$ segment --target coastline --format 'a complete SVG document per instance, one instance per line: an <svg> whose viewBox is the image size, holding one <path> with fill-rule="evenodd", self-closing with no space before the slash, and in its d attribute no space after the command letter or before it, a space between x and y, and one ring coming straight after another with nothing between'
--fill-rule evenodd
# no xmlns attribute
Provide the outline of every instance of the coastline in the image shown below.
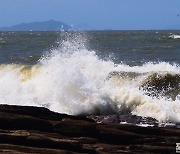
<svg viewBox="0 0 180 154"><path fill-rule="evenodd" d="M36 153L107 153L175 153L176 147L176 143L180 142L180 129L172 127L159 127L155 126L147 127L143 127L135 125L124 124L112 120L117 120L117 116L111 116L111 120L103 122L94 122L95 115L88 118L84 116L72 116L53 112L45 108L39 107L7 105L0 105L0 152L3 153L25 153L29 152ZM97 117L102 120L104 117ZM130 115L127 119L131 119Z"/></svg>

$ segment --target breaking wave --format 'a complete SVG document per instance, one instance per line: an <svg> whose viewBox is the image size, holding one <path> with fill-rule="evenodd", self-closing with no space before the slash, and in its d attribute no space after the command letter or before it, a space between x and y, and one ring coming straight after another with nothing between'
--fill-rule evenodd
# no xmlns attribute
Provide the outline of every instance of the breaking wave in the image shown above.
<svg viewBox="0 0 180 154"><path fill-rule="evenodd" d="M136 115L156 118L160 122L180 122L180 67L174 63L174 65L164 62L154 63L150 62L140 66L130 66L122 63L120 64L114 64L113 61L100 59L96 54L96 52L87 50L82 38L78 37L73 39L68 39L62 42L58 47L42 57L36 65L31 66L10 64L4 65L0 65L0 104L8 104L42 106L46 107L53 111L75 115L80 114L110 114L115 113L119 114L126 113L126 114L131 113Z"/></svg>
<svg viewBox="0 0 180 154"><path fill-rule="evenodd" d="M171 35L170 34L169 38L178 39L180 39L180 35L173 35L175 34Z"/></svg>

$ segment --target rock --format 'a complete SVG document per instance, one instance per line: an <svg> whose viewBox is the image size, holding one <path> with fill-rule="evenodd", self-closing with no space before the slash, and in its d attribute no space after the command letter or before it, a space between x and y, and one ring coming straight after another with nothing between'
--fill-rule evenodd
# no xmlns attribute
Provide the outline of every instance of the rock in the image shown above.
<svg viewBox="0 0 180 154"><path fill-rule="evenodd" d="M158 124L156 120L151 118L146 118L130 115L120 115L98 116L91 116L87 117L79 116L73 116L52 112L45 108L36 107L0 105L0 153L175 153L176 143L180 142L180 129L173 127L158 127ZM144 122L154 126L148 127L141 127L136 125ZM123 122L127 122L129 124L120 124Z"/></svg>
<svg viewBox="0 0 180 154"><path fill-rule="evenodd" d="M56 131L62 134L69 136L76 136L74 137L81 136L92 137L96 137L98 134L96 127L96 123L87 121L85 120L76 120L68 118L64 118L64 119L55 125L54 124L55 131Z"/></svg>
<svg viewBox="0 0 180 154"><path fill-rule="evenodd" d="M154 126L158 126L158 121L156 119L149 117L143 117L130 114L125 114L123 115L113 115L101 116L91 115L87 117L91 119L92 119L98 123L105 123L122 124L126 124L141 125Z"/></svg>

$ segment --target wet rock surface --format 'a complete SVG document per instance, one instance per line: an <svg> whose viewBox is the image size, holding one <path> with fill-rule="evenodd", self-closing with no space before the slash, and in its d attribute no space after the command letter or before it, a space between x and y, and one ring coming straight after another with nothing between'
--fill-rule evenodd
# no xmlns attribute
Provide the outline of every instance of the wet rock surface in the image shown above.
<svg viewBox="0 0 180 154"><path fill-rule="evenodd" d="M176 143L180 143L180 129L173 127L158 127L156 119L149 118L145 118L129 115L94 116L85 117L79 116L70 116L65 114L61 114L49 111L48 109L37 107L16 106L0 105L0 153L175 153ZM149 125L155 125L150 127L142 127L135 125L148 121ZM122 124L122 122L130 123L132 124Z"/></svg>
<svg viewBox="0 0 180 154"><path fill-rule="evenodd" d="M92 119L98 123L106 123L111 124L109 123L116 124L128 124L132 125L149 126L158 126L158 121L156 119L149 117L145 117L137 116L129 114L127 115L112 115L100 116L92 115L87 117L91 119Z"/></svg>

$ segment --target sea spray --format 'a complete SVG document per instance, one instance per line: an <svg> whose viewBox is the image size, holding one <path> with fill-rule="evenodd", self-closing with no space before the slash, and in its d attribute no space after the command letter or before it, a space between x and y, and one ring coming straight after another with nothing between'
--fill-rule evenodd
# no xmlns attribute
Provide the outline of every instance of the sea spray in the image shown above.
<svg viewBox="0 0 180 154"><path fill-rule="evenodd" d="M180 68L178 65L165 62L154 63L150 62L144 64L140 66L130 66L126 64L116 64L111 60L105 60L101 59L97 56L95 51L88 50L86 47L86 39L80 35L67 36L65 35L63 40L61 40L58 46L42 56L42 57L37 64L32 66L22 65L8 64L0 66L0 100L1 104L9 104L42 106L54 111L64 113L76 115L79 114L127 114L131 113L136 115L156 118L160 122L180 122L180 104L179 93L172 99L163 95L155 97L147 92L144 84L154 74L170 74L179 76L180 72ZM148 85L147 89L156 85ZM162 91L164 90L162 86Z"/></svg>

